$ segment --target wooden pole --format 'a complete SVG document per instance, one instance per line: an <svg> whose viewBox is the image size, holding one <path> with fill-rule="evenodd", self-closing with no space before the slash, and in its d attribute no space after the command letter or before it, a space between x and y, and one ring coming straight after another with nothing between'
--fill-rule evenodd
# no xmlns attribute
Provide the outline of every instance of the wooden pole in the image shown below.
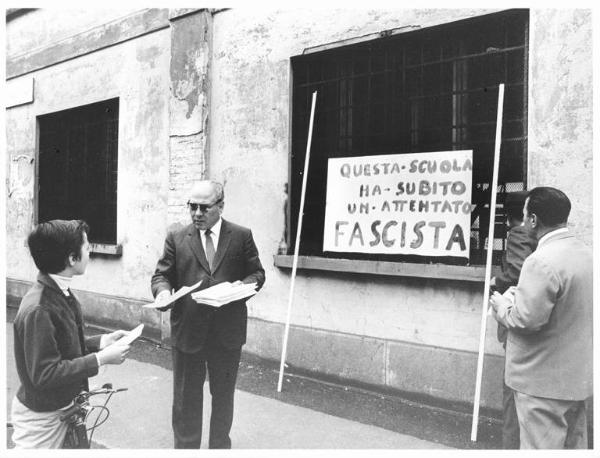
<svg viewBox="0 0 600 458"><path fill-rule="evenodd" d="M311 146L314 116L316 102L317 90L312 95L312 102L309 126L308 139L306 148L305 161L298 221L291 277L291 283L289 295L286 321L283 339L282 350L277 391L281 393L288 339L294 290L299 251L299 246L301 234L303 218L305 197Z"/></svg>
<svg viewBox="0 0 600 458"><path fill-rule="evenodd" d="M472 442L477 440L477 435L479 411L484 355L484 351L486 332L489 301L489 294L491 275L491 269L494 238L495 213L500 151L503 113L504 84L500 84L498 98L497 121L492 182L490 190L491 195L487 253L484 288L482 307L482 312L479 347L476 382L471 437Z"/></svg>

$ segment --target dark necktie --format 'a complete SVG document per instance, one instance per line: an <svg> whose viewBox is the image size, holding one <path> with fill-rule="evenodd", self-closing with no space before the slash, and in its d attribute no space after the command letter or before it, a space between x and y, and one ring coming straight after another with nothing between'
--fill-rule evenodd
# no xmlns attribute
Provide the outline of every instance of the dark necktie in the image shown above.
<svg viewBox="0 0 600 458"><path fill-rule="evenodd" d="M211 268L212 270L212 266L215 254L215 249L213 241L211 235L212 233L210 229L205 230L206 242L206 255L210 269Z"/></svg>

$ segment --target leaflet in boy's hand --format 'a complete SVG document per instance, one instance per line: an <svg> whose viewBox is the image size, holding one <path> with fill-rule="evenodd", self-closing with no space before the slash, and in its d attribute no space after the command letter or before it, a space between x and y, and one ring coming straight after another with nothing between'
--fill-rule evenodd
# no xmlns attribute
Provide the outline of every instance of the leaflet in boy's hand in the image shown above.
<svg viewBox="0 0 600 458"><path fill-rule="evenodd" d="M144 328L144 324L140 324L132 330L126 335L122 337L118 340L111 345L129 345L136 339L141 336L143 328Z"/></svg>

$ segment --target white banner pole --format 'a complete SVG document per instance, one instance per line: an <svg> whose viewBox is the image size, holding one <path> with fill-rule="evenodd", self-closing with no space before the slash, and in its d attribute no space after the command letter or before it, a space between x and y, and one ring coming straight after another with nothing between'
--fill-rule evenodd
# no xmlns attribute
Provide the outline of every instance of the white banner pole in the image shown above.
<svg viewBox="0 0 600 458"><path fill-rule="evenodd" d="M300 205L295 245L291 278L291 283L289 295L286 321L283 340L281 358L277 391L281 393L285 362L290 323L293 298L299 251L299 246L302 226L307 179L310 154L310 150L312 139L312 134L317 91L312 93L312 102L309 126L308 138L306 150Z"/></svg>
<svg viewBox="0 0 600 458"><path fill-rule="evenodd" d="M481 323L479 348L473 414L471 440L476 442L477 436L480 401L485 342L487 323L492 258L494 241L494 232L497 188L501 139L503 111L504 88L504 84L499 84L497 116L497 125L495 139L494 161L492 182L490 190L491 195L487 253Z"/></svg>

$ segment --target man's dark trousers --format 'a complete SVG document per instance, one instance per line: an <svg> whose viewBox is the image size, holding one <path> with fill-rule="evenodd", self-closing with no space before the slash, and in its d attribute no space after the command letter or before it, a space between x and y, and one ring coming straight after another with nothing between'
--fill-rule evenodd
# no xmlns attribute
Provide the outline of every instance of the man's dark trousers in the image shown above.
<svg viewBox="0 0 600 458"><path fill-rule="evenodd" d="M174 347L172 351L173 358L174 392L172 419L176 449L195 448L200 448L202 431L203 389L206 374L208 369L210 391L212 399L209 442L209 449L231 449L231 440L229 436L233 418L234 396L236 379L240 358L241 350L230 350L216 344L212 344L204 351L192 353L185 353Z"/></svg>

